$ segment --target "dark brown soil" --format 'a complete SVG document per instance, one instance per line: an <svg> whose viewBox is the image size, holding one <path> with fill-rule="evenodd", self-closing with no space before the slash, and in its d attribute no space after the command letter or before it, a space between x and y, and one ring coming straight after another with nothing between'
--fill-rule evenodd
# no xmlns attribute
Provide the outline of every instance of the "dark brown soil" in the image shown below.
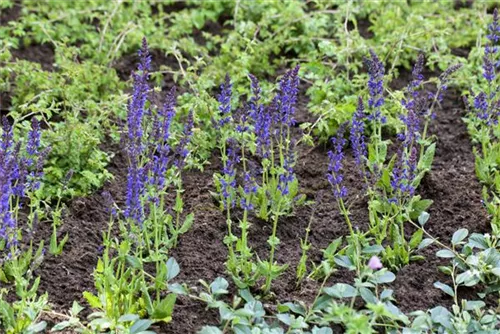
<svg viewBox="0 0 500 334"><path fill-rule="evenodd" d="M103 233L107 228L109 220L109 215L100 191L86 198L76 198L69 203L63 220L63 224L58 231L58 240L62 239L66 233L70 235L61 256L53 256L48 253L38 272L41 278L40 291L49 293L49 299L56 310L68 310L71 306L74 299L84 304L82 291L94 291L93 275L93 269L97 263L101 248ZM112 160L108 167L115 179L105 184L104 188L110 193L117 204L122 205L124 201L124 194L122 185L126 183L126 163L121 154L117 154ZM40 223L36 239L50 240L52 228L49 223ZM108 152L117 151L117 147L109 146L102 148Z"/></svg>
<svg viewBox="0 0 500 334"><path fill-rule="evenodd" d="M0 10L0 26L5 26L11 21L16 21L19 17L20 16L22 7L21 0L16 0L11 8L8 8Z"/></svg>
<svg viewBox="0 0 500 334"><path fill-rule="evenodd" d="M0 95L0 116L4 117L3 116L8 114L10 106L11 106L11 97L8 92L1 92Z"/></svg>
<svg viewBox="0 0 500 334"><path fill-rule="evenodd" d="M22 46L18 49L12 49L11 52L14 59L26 60L31 62L35 62L41 64L42 69L48 71L52 71L54 66L55 58L55 52L53 46L49 44L31 44L33 45Z"/></svg>
<svg viewBox="0 0 500 334"><path fill-rule="evenodd" d="M360 36L366 39L370 39L374 37L374 33L369 29L372 25L368 18L357 19L357 29L359 33ZM354 23L350 20L347 25L347 30L351 31L355 29Z"/></svg>
<svg viewBox="0 0 500 334"><path fill-rule="evenodd" d="M128 55L124 56L115 61L111 66L115 69L120 79L125 81L130 79L132 74L136 69L139 60L138 53ZM179 71L180 69L179 64L175 57L171 55L167 56L165 52L157 49L151 49L150 52L152 57L151 68L152 71L159 71L162 66L166 66L171 69L175 71ZM159 85L164 89L170 89L175 83L171 80L163 80ZM162 77L166 78L170 78L173 76L170 74L168 75L163 75Z"/></svg>
<svg viewBox="0 0 500 334"><path fill-rule="evenodd" d="M470 51L470 49L468 48L455 48L451 50L451 54L455 55L456 56L462 57L467 59L469 55Z"/></svg>
<svg viewBox="0 0 500 334"><path fill-rule="evenodd" d="M454 10L458 10L462 8L471 8L474 2L474 0L455 0Z"/></svg>

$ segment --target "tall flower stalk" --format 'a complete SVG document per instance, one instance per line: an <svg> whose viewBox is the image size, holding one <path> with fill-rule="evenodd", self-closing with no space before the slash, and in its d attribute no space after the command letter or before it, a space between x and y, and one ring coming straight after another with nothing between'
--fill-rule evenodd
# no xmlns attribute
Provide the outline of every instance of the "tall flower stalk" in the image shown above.
<svg viewBox="0 0 500 334"><path fill-rule="evenodd" d="M360 96L358 105L351 122L350 142L353 150L355 164L366 185L366 191L369 196L370 231L380 245L386 244L386 237L390 237L391 245L385 247L384 259L390 266L398 267L417 257L411 255L422 237L422 231L416 231L409 242L406 238L404 226L407 222L414 220L433 202L422 198L415 192L424 174L430 170L435 150L435 144L427 132L428 126L434 115L436 107L442 100L452 74L459 69L459 65L452 66L438 78L436 92L425 92L423 71L424 65L424 55L419 55L412 71L412 78L404 92L404 97L401 102L400 127L397 136L398 141L395 153L390 161L385 161L390 141L382 139L382 127L385 122L384 116L384 65L372 50L365 60L368 71L368 96L366 107ZM331 161L329 177L337 199L342 198L343 193L339 187L341 177L336 168L341 160L341 150L337 149L329 153ZM364 140L365 124L370 126L371 132L368 145ZM342 138L336 137L335 142L336 147L342 147Z"/></svg>
<svg viewBox="0 0 500 334"><path fill-rule="evenodd" d="M484 202L492 219L491 225L494 235L498 235L500 231L500 213L498 204L500 200L500 188L498 174L498 153L500 149L498 126L500 115L500 89L498 72L500 57L499 47L500 37L500 23L498 11L495 7L492 17L492 21L488 25L483 59L482 74L478 82L478 91L474 92L470 89L470 97L463 96L468 113L465 119L473 144L480 144L472 147L475 157L475 169L479 180L485 185Z"/></svg>
<svg viewBox="0 0 500 334"><path fill-rule="evenodd" d="M292 212L295 205L300 205L306 198L298 195L298 182L294 170L296 155L295 143L290 136L295 125L294 115L298 96L299 70L298 66L284 74L279 82L277 91L270 104L266 106L262 103L261 90L258 79L250 74L251 94L248 105L239 114L232 112L231 103L232 85L228 75L220 87L218 98L218 116L213 118L212 123L218 130L223 173L214 175L215 181L218 191L217 196L226 216L228 231L225 243L228 247L228 270L239 287L252 286L260 274L267 279L263 289L268 293L272 282L286 267L275 264L275 252L280 240L276 237L279 218ZM270 246L269 261L260 261L258 269L252 260L253 255L247 241L249 223L248 218L252 211L257 217L272 223L272 232L267 242ZM232 216L237 202L243 211L243 217L240 221L241 236L237 237L234 233ZM254 154L255 158L260 159L261 169L250 165L250 154ZM240 175L236 166L241 164ZM239 186L237 180L243 180ZM254 137L255 141L248 139Z"/></svg>
<svg viewBox="0 0 500 334"><path fill-rule="evenodd" d="M344 155L344 148L346 141L344 138L344 133L346 124L342 124L339 128L335 137L333 137L331 141L333 149L328 152L329 161L327 179L332 188L333 194L339 208L348 226L351 236L354 236L354 232L352 224L350 220L348 210L345 204L345 200L348 194L348 191L343 182L344 177L342 172ZM361 152L354 150L355 154L355 158ZM361 149L359 146L357 150Z"/></svg>
<svg viewBox="0 0 500 334"><path fill-rule="evenodd" d="M134 81L133 93L128 105L126 130L124 134L125 152L128 160L127 191L125 207L123 213L129 226L122 226L123 233L129 238L133 238L140 254L145 256L153 254L157 257L163 252L163 248L168 248L176 245L178 236L186 231L192 223L193 215L187 215L184 223L180 222L183 204L181 195L182 191L182 182L181 173L189 154L188 145L192 136L193 120L192 111L189 115L177 147L172 148L170 143L172 139L171 126L176 115L176 106L175 87L166 94L164 104L158 107L150 101L151 89L149 85L149 77L151 58L145 38L139 53L140 61L137 70L133 75ZM172 184L176 187L176 200L173 209L174 217L166 207L165 198Z"/></svg>
<svg viewBox="0 0 500 334"><path fill-rule="evenodd" d="M369 56L364 59L365 64L368 70L368 89L367 118L370 122L372 128L371 132L369 150L373 153L369 154L373 157L369 162L369 168L373 176L378 176L379 175L386 157L387 147L387 143L382 140L382 127L386 122L386 118L382 112L382 108L385 102L384 93L384 81L385 69L384 65L377 55L373 50L370 49Z"/></svg>
<svg viewBox="0 0 500 334"><path fill-rule="evenodd" d="M27 230L29 235L33 236L33 230L36 226L37 217L40 213L40 202L34 193L40 188L43 176L43 164L50 149L41 150L41 130L38 121L33 117L31 127L25 140L14 138L14 132L6 117L1 119L0 154L0 268L7 279L19 279L28 269L33 259L32 246L32 240L30 240L30 247L26 250L22 249L19 242L23 237L23 233ZM30 210L27 217L26 226L22 226L19 213L25 203L28 203ZM36 254L41 253L43 245L42 241ZM22 255L26 261L17 261Z"/></svg>

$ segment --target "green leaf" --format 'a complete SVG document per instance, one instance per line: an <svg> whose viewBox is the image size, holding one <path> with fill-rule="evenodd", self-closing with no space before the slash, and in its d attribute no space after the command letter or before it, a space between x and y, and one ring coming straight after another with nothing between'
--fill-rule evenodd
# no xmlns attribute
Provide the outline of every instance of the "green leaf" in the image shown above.
<svg viewBox="0 0 500 334"><path fill-rule="evenodd" d="M486 305L485 302L478 300L474 301L465 301L465 310L469 311L473 311L478 310L482 308Z"/></svg>
<svg viewBox="0 0 500 334"><path fill-rule="evenodd" d="M445 284L438 281L434 283L434 287L435 287L441 290L452 297L456 296L452 288L449 286Z"/></svg>
<svg viewBox="0 0 500 334"><path fill-rule="evenodd" d="M84 291L83 294L84 297L89 304L92 308L98 309L102 308L102 305L98 297L87 291Z"/></svg>
<svg viewBox="0 0 500 334"><path fill-rule="evenodd" d="M137 257L130 255L127 254L126 256L126 260L129 265L133 268L138 269L142 269L142 262Z"/></svg>
<svg viewBox="0 0 500 334"><path fill-rule="evenodd" d="M324 290L323 291L330 296L337 298L350 298L356 296L357 296L357 290L352 286L348 284L342 283L338 283L334 285L335 286L324 288Z"/></svg>
<svg viewBox="0 0 500 334"><path fill-rule="evenodd" d="M392 272L388 271L377 271L379 272L375 272L374 275L373 283L379 284L390 283L394 281L396 277Z"/></svg>
<svg viewBox="0 0 500 334"><path fill-rule="evenodd" d="M425 211L422 211L418 217L418 220L419 224L423 227L427 222L430 216L430 214Z"/></svg>
<svg viewBox="0 0 500 334"><path fill-rule="evenodd" d="M7 277L3 269L0 266L0 281L6 283L10 282L9 281L7 278Z"/></svg>
<svg viewBox="0 0 500 334"><path fill-rule="evenodd" d="M139 320L138 320L132 325L130 329L129 334L138 334L143 331L147 330L152 324L153 323L151 320L141 319Z"/></svg>
<svg viewBox="0 0 500 334"><path fill-rule="evenodd" d="M500 268L498 267L496 267L492 269L491 272L493 274L498 277L500 277Z"/></svg>
<svg viewBox="0 0 500 334"><path fill-rule="evenodd" d="M434 157L435 153L436 145L437 144L433 143L425 150L424 154L418 163L418 169L427 171L431 170L432 164Z"/></svg>
<svg viewBox="0 0 500 334"><path fill-rule="evenodd" d="M363 253L368 254L378 254L384 251L384 247L383 247L380 245L369 245L371 246L364 247L362 250Z"/></svg>
<svg viewBox="0 0 500 334"><path fill-rule="evenodd" d="M455 245L459 243L464 240L467 236L468 234L468 230L464 228L458 230L453 234L452 239L452 244Z"/></svg>
<svg viewBox="0 0 500 334"><path fill-rule="evenodd" d="M170 280L176 277L180 272L180 267L175 258L171 257L167 260L166 266L167 264L167 280Z"/></svg>
<svg viewBox="0 0 500 334"><path fill-rule="evenodd" d="M43 331L44 331L47 325L48 324L44 321L41 321L41 322L33 324L28 327L28 334L31 330L31 332L36 333Z"/></svg>
<svg viewBox="0 0 500 334"><path fill-rule="evenodd" d="M174 307L176 299L176 295L174 294L169 294L163 299L162 299L158 305L155 305L153 313L151 317L156 320L160 320L166 322L170 322Z"/></svg>
<svg viewBox="0 0 500 334"><path fill-rule="evenodd" d="M122 323L125 322L132 322L140 319L140 317L138 315L134 314L124 314L126 315L122 315L118 320L118 322Z"/></svg>
<svg viewBox="0 0 500 334"><path fill-rule="evenodd" d="M484 236L484 235L476 233L473 233L469 238L469 244L473 247L475 247L481 249L487 249L489 246L487 241Z"/></svg>
<svg viewBox="0 0 500 334"><path fill-rule="evenodd" d="M323 327L319 328L315 326L315 328L314 326L310 334L333 334L333 330L331 328Z"/></svg>
<svg viewBox="0 0 500 334"><path fill-rule="evenodd" d="M194 219L194 215L195 214L191 213L187 215L183 223L178 232L180 234L186 233L191 227L193 225Z"/></svg>
<svg viewBox="0 0 500 334"><path fill-rule="evenodd" d="M419 250L424 248L430 245L434 242L434 240L429 238L427 238L423 240L422 241L419 245L417 249Z"/></svg>
<svg viewBox="0 0 500 334"><path fill-rule="evenodd" d="M436 256L443 258L454 258L455 256L455 255L452 251L445 249L441 250L439 250L436 254Z"/></svg>
<svg viewBox="0 0 500 334"><path fill-rule="evenodd" d="M72 325L73 324L69 321L64 321L57 324L51 328L51 332L60 331Z"/></svg>
<svg viewBox="0 0 500 334"><path fill-rule="evenodd" d="M340 255L342 256L337 256L334 258L334 262L338 265L349 269L352 268L354 268L354 265L349 257L344 255Z"/></svg>
<svg viewBox="0 0 500 334"><path fill-rule="evenodd" d="M204 326L199 333L200 334L222 334L223 332L218 328L214 326Z"/></svg>
<svg viewBox="0 0 500 334"><path fill-rule="evenodd" d="M217 277L210 285L210 289L212 294L215 295L226 294L228 293L227 289L229 285L227 281L223 278L221 277Z"/></svg>
<svg viewBox="0 0 500 334"><path fill-rule="evenodd" d="M474 275L471 270L468 270L464 272L459 274L456 279L457 284L462 284L470 287L475 285L479 283L480 280L478 275Z"/></svg>
<svg viewBox="0 0 500 334"><path fill-rule="evenodd" d="M359 288L359 292L363 300L367 303L375 304L378 302L377 298L373 292L369 289L364 287Z"/></svg>
<svg viewBox="0 0 500 334"><path fill-rule="evenodd" d="M429 199L423 199L425 200L421 200L415 201L412 205L412 211L410 215L411 220L412 219L416 219L426 210L432 205L433 201Z"/></svg>
<svg viewBox="0 0 500 334"><path fill-rule="evenodd" d="M423 231L424 230L420 229L413 234L411 239L409 243L410 248L413 249L414 249L419 246L421 242L423 237Z"/></svg>
<svg viewBox="0 0 500 334"><path fill-rule="evenodd" d="M182 285L178 283L168 284L168 289L169 291L178 295L188 295L189 293L188 289Z"/></svg>
<svg viewBox="0 0 500 334"><path fill-rule="evenodd" d="M437 306L430 311L432 321L441 325L448 329L452 329L452 323L451 325L450 317L451 313L445 308L441 306Z"/></svg>
<svg viewBox="0 0 500 334"><path fill-rule="evenodd" d="M84 307L80 305L77 301L73 301L72 307L71 310L71 315L74 316L78 315L84 308Z"/></svg>

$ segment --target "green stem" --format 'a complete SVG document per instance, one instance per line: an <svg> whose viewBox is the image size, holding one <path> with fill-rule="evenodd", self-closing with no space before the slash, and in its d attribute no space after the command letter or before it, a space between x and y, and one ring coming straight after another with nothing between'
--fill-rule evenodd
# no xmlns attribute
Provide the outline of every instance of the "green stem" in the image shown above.
<svg viewBox="0 0 500 334"><path fill-rule="evenodd" d="M226 212L226 221L228 228L228 241L229 261L228 265L230 272L234 271L235 256L233 244L232 238L233 240L232 227L232 221L230 215L230 209L229 207L230 203L226 203L227 207Z"/></svg>
<svg viewBox="0 0 500 334"><path fill-rule="evenodd" d="M351 236L355 235L354 234L354 231L349 216L348 211L345 207L345 205L343 199L338 199L337 201L341 211L344 217L349 229ZM337 188L339 187L338 185Z"/></svg>
<svg viewBox="0 0 500 334"><path fill-rule="evenodd" d="M271 240L271 244L270 257L268 267L268 272L266 278L264 293L268 293L270 289L272 280L272 269L274 261L275 250L276 246L276 237L279 214L278 215L281 200L279 200L278 203L277 212L275 212L274 216L272 233Z"/></svg>

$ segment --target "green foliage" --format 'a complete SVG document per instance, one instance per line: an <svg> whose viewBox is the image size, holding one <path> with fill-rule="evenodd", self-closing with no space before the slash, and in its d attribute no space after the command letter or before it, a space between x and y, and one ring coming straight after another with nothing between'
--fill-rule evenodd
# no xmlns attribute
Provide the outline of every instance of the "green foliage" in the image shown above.
<svg viewBox="0 0 500 334"><path fill-rule="evenodd" d="M0 325L6 334L30 334L43 332L47 324L45 321L40 321L41 312L48 308L48 294L46 293L40 296L36 295L40 282L40 278L32 279L32 272L37 264L41 263L39 259L42 255L42 244L35 256L35 259L31 258L31 252L27 252L28 255L14 260L6 268L4 263L3 271L0 271L0 278L4 281L6 277L10 278L14 281L16 297L14 301L6 298L10 290L5 288L0 289ZM29 273L22 265L31 265Z"/></svg>
<svg viewBox="0 0 500 334"><path fill-rule="evenodd" d="M107 153L101 150L100 146L104 138L104 125L113 132L116 126L110 122L110 116L118 114L118 110L124 107L125 100L122 91L123 85L119 82L115 72L96 65L88 61L80 63L74 61L77 49L61 47L56 49L57 72L42 71L39 64L25 61L18 61L11 64L9 75L6 79L6 90L12 90L12 107L9 115L23 127L22 120L36 115L44 121L48 128L44 133L42 140L44 146L52 148L45 169L46 180L43 191L38 193L43 199L52 198L58 195L59 188L66 174L72 169L74 175L63 196L67 197L84 195L101 186L112 175L105 169L110 159ZM10 71L14 75L14 80L10 79Z"/></svg>
<svg viewBox="0 0 500 334"><path fill-rule="evenodd" d="M42 198L49 198L80 196L90 193L94 189L100 187L104 182L113 176L106 169L111 157L105 152L99 149L99 147L104 139L99 125L81 121L68 115L64 123L57 123L53 124L52 131L45 132L44 141L51 144L51 150L49 154L48 161L44 169L45 177L45 184L39 193ZM64 186L65 176L72 171L72 176L67 186Z"/></svg>
<svg viewBox="0 0 500 334"><path fill-rule="evenodd" d="M171 293L161 297L159 292L168 286L168 281L176 277L179 272L179 266L173 258L162 264L151 281L147 280L142 259L130 254L131 248L130 242L123 241L117 246L118 255L110 258L109 249L105 250L102 259L99 259L94 275L95 279L96 295L89 292L84 292L84 296L91 307L97 311L89 316L90 322L88 326L94 330L99 331L113 329L121 331L138 326L138 319L146 316L152 320L143 323L148 326L141 327L145 330L154 322L171 322L176 295ZM152 291L156 291L156 295L152 295Z"/></svg>

